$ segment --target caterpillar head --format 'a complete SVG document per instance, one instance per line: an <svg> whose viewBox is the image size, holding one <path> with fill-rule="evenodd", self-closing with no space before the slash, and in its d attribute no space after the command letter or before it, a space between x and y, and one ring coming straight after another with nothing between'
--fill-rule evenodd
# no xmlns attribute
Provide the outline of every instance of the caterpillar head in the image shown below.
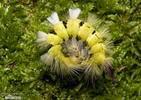
<svg viewBox="0 0 141 100"><path fill-rule="evenodd" d="M48 33L48 34L45 33L41 31L38 32L38 36L37 43L38 41L40 47L46 47L46 48L50 45L52 46L51 47L45 54L41 55L41 60L42 62L50 67L51 71L55 72L55 73L63 75L70 74L78 75L79 74L78 70L83 70L85 75L85 77L87 80L90 76L92 79L98 77L96 76L100 76L105 68L104 66L105 62L110 63L109 61L113 61L110 59L112 59L110 53L109 54L110 48L110 44L109 46L110 41L107 29L99 26L98 27L97 29L96 25L98 21L90 15L91 19L90 21L89 19L85 22L81 21L83 20L78 19L78 17L81 11L79 8L75 8L77 9L69 9L69 14L70 18L67 20L66 25L61 21L60 21L57 13L55 12L49 17L46 19L54 26L54 30L55 34Z"/></svg>

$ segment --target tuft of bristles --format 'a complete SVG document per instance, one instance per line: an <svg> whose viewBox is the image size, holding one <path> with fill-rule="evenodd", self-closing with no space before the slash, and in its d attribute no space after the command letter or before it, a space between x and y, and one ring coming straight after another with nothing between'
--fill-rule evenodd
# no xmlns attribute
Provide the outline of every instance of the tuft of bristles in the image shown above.
<svg viewBox="0 0 141 100"><path fill-rule="evenodd" d="M71 74L78 76L81 69L84 73L85 79L95 79L96 77L101 75L105 69L106 64L110 65L112 62L112 58L111 56L112 54L110 49L112 48L111 43L111 39L109 34L108 29L103 26L101 26L101 21L95 16L91 14L89 15L88 19L85 23L79 19L77 19L81 11L79 7L74 9L69 9L69 15L70 17L67 22L66 27L65 26L62 21L60 21L57 13L55 11L49 18L48 16L47 20L54 25L54 30L56 34L51 34L49 33L47 34L41 31L38 32L38 37L37 41L40 47L46 47L51 44L51 47L46 53L41 56L41 61L45 64L50 67L51 71L56 73L59 75L73 75Z"/></svg>
<svg viewBox="0 0 141 100"><path fill-rule="evenodd" d="M53 12L51 16L47 18L48 21L54 25L58 23L59 22L59 18L57 13L55 11L54 14Z"/></svg>
<svg viewBox="0 0 141 100"><path fill-rule="evenodd" d="M72 8L74 9L69 9L69 13L70 19L76 19L79 15L81 11L80 8Z"/></svg>

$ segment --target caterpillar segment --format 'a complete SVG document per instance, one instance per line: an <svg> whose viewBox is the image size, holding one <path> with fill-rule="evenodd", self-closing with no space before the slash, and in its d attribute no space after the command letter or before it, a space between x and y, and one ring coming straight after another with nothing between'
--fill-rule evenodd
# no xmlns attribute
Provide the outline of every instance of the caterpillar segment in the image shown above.
<svg viewBox="0 0 141 100"><path fill-rule="evenodd" d="M69 39L68 38L68 36L67 31L64 25L63 26L63 22L58 22L54 27L54 31L56 32L59 37L65 40Z"/></svg>
<svg viewBox="0 0 141 100"><path fill-rule="evenodd" d="M92 26L88 23L87 22L83 24L80 28L79 33L78 31L78 36L81 37L81 38L84 42L88 37L90 35L91 35L94 30Z"/></svg>
<svg viewBox="0 0 141 100"><path fill-rule="evenodd" d="M79 30L79 23L82 22L78 19L69 19L67 22L67 32L69 35L74 37L74 39L77 35Z"/></svg>

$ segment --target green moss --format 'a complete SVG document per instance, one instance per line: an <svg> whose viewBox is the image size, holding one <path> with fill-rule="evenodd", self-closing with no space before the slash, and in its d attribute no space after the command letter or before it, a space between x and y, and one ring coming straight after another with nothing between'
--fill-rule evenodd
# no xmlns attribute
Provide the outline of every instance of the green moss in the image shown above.
<svg viewBox="0 0 141 100"><path fill-rule="evenodd" d="M40 0L36 2L36 0L2 0L0 3L0 93L21 93L20 96L24 99L31 99L39 100L43 99L48 100L55 100L53 99L62 100L141 100L141 86L140 88L141 80L141 43L140 45L141 37L141 33L140 29L141 25L141 2L138 0L82 0ZM114 52L113 58L114 58L113 68L115 76L116 76L118 85L114 85L106 73L102 76L106 77L96 81L94 86L88 85L80 80L69 78L70 79L65 78L63 79L59 78L48 70L49 69L40 63L40 53L36 43L37 33L39 30L48 32L52 29L48 25L46 18L54 11L58 12L61 20L66 20L68 8L73 8L75 7L79 7L82 9L81 18L85 18L88 14L90 12L97 15L109 28L115 47L113 50ZM124 66L128 67L119 73L118 74L119 69ZM1 94L1 99L3 96Z"/></svg>

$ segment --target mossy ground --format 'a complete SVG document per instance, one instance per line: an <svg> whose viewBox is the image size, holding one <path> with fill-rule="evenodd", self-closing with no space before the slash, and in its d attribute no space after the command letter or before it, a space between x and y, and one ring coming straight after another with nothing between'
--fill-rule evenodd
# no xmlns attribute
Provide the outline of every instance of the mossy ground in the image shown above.
<svg viewBox="0 0 141 100"><path fill-rule="evenodd" d="M77 0L26 0L1 0L0 3L0 94L2 100L3 94L10 93L8 94L18 93L23 99L28 100L92 100L141 100L141 30L141 0ZM109 28L115 48L113 49L114 53L113 58L114 58L113 69L115 75L117 79L117 85L113 84L106 72L104 73L103 78L96 81L94 86L89 85L86 83L80 80L69 78L71 79L64 78L62 79L51 73L48 68L41 64L40 59L41 53L37 47L37 43L35 42L37 38L37 32L40 30L47 33L52 29L48 25L46 18L54 11L58 13L61 20L66 20L68 13L67 13L69 8L75 8L77 7L81 8L82 12L79 18L86 18L89 12L98 16ZM117 72L124 67L126 67L121 72Z"/></svg>

